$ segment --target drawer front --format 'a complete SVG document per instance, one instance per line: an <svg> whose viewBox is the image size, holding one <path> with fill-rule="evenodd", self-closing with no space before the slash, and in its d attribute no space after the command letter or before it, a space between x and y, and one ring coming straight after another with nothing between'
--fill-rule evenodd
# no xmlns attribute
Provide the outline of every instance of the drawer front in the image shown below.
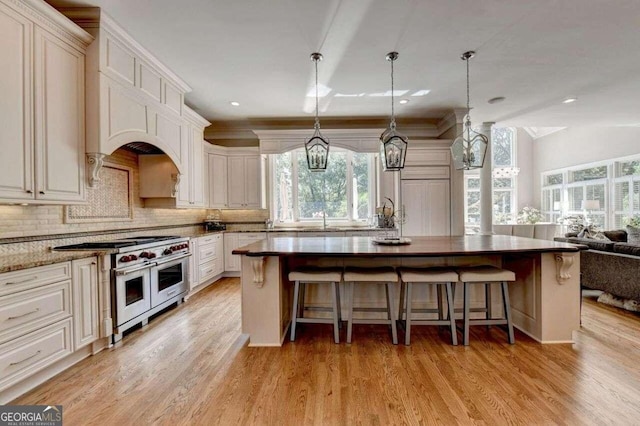
<svg viewBox="0 0 640 426"><path fill-rule="evenodd" d="M223 238L222 234L213 234L215 235L210 235L198 238L198 244L203 245L217 242Z"/></svg>
<svg viewBox="0 0 640 426"><path fill-rule="evenodd" d="M216 260L201 264L199 267L200 279L200 283L202 283L206 281L216 275L216 263L215 261Z"/></svg>
<svg viewBox="0 0 640 426"><path fill-rule="evenodd" d="M215 243L212 244L200 245L198 249L198 260L200 264L204 263L216 258L217 256L223 254L217 252L217 248Z"/></svg>
<svg viewBox="0 0 640 426"><path fill-rule="evenodd" d="M71 303L71 280L49 285L45 287L29 290L12 295L0 297L0 343L36 330L42 327L71 316L72 312Z"/></svg>
<svg viewBox="0 0 640 426"><path fill-rule="evenodd" d="M267 238L266 233L240 233L239 236L239 241L248 241L252 242L259 241Z"/></svg>
<svg viewBox="0 0 640 426"><path fill-rule="evenodd" d="M0 391L41 370L56 361L72 353L72 345L71 324L72 318L64 320L46 327L4 344L0 345Z"/></svg>
<svg viewBox="0 0 640 426"><path fill-rule="evenodd" d="M405 166L413 166L422 165L426 166L441 165L450 165L450 150L445 148L444 149L424 148L409 148L408 150L408 154L405 162Z"/></svg>
<svg viewBox="0 0 640 426"><path fill-rule="evenodd" d="M346 237L368 237L370 234L370 232L368 231L346 231L345 234Z"/></svg>
<svg viewBox="0 0 640 426"><path fill-rule="evenodd" d="M56 264L0 274L0 296L61 281L71 279L71 262L65 262Z"/></svg>

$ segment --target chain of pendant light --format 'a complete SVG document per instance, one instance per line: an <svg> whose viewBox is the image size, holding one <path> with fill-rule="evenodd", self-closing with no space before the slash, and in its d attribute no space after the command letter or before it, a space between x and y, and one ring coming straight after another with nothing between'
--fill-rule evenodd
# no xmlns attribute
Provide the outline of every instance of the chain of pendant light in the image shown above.
<svg viewBox="0 0 640 426"><path fill-rule="evenodd" d="M395 121L394 102L394 63L395 59L391 58L393 59L390 59L391 65L391 108L392 114L390 126L392 130L395 130L396 125Z"/></svg>
<svg viewBox="0 0 640 426"><path fill-rule="evenodd" d="M470 112L470 88L469 67L469 63L470 59L474 56L471 54L465 59L466 65L466 83L467 105L467 118L466 123L468 128L470 124L471 123Z"/></svg>
<svg viewBox="0 0 640 426"><path fill-rule="evenodd" d="M319 57L314 57L315 73L315 98L316 103L315 112L315 122L314 127L315 129L319 129L319 117L318 113L319 109L318 82L318 65Z"/></svg>

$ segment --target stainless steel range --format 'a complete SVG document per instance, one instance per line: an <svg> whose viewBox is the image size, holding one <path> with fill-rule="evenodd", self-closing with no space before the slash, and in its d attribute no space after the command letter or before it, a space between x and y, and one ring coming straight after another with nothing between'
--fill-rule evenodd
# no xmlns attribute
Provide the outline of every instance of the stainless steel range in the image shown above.
<svg viewBox="0 0 640 426"><path fill-rule="evenodd" d="M57 247L54 250L84 250L105 248L117 250L117 253L111 255L111 300L112 316L115 324L113 339L114 343L121 340L123 332L140 323L146 325L149 317L176 302L180 304L189 287L188 278L188 257L191 256L188 237L144 237L127 238L113 241L96 242Z"/></svg>

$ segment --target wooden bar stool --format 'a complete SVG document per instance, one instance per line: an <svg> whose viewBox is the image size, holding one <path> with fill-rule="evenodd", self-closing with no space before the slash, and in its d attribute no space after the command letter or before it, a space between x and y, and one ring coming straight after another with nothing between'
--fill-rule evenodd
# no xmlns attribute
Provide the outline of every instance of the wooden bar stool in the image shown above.
<svg viewBox="0 0 640 426"><path fill-rule="evenodd" d="M458 345L454 311L453 292L452 287L458 280L458 274L450 269L440 268L400 268L399 273L401 281L401 294L399 319L402 321L406 305L405 336L405 345L410 345L410 334L412 325L448 325L451 333L452 345ZM437 309L412 309L412 289L414 284L422 284L435 285L437 289ZM438 319L412 319L412 313L438 313ZM441 290L444 285L447 302L447 318L444 317L444 313Z"/></svg>
<svg viewBox="0 0 640 426"><path fill-rule="evenodd" d="M391 326L393 344L398 344L397 334L396 313L393 307L393 286L398 282L398 276L393 267L361 268L348 267L345 271L344 276L345 283L348 284L348 310L347 343L351 343L352 335L352 327L354 323L359 324L387 324ZM377 284L384 284L386 292L386 300L387 304L386 308L375 308L353 307L354 282ZM353 311L368 312L387 312L387 319L353 319Z"/></svg>
<svg viewBox="0 0 640 426"><path fill-rule="evenodd" d="M469 345L469 329L470 325L507 325L507 330L508 340L511 345L515 343L508 290L508 281L515 281L515 273L511 271L491 266L480 266L476 267L464 268L458 270L459 280L464 286L463 331L463 342L465 346ZM470 286L473 284L481 284L485 286L485 309L479 309L486 313L485 319L471 319L469 314L473 311L470 307ZM498 281L501 285L504 313L504 318L498 319L492 318L490 292L490 284Z"/></svg>
<svg viewBox="0 0 640 426"><path fill-rule="evenodd" d="M339 328L341 320L340 296L339 285L342 280L342 268L304 268L290 272L288 276L289 280L295 282L290 340L295 342L296 326L299 323L314 323L333 324L334 338L335 343L339 343ZM321 311L332 311L332 318L303 317L305 309L309 310L311 308L305 306L305 288L308 283L319 284L331 284L332 308L315 307L314 310Z"/></svg>

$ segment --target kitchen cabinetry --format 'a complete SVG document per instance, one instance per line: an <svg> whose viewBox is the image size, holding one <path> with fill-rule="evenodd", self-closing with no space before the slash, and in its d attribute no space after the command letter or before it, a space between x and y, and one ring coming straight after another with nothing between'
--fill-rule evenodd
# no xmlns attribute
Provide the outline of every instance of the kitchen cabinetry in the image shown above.
<svg viewBox="0 0 640 426"><path fill-rule="evenodd" d="M225 243L224 268L226 272L239 272L241 269L241 256L232 254L232 251L237 248L262 240L267 239L267 233L263 232L257 232L253 233L224 233Z"/></svg>
<svg viewBox="0 0 640 426"><path fill-rule="evenodd" d="M75 351L76 350L97 340L99 336L98 319L98 287L97 258L87 258L72 261L73 306L74 344Z"/></svg>
<svg viewBox="0 0 640 426"><path fill-rule="evenodd" d="M450 235L450 205L449 184L449 180L403 180L401 186L403 204L406 210L406 222L403 226L403 235L408 237L415 236L439 236Z"/></svg>
<svg viewBox="0 0 640 426"><path fill-rule="evenodd" d="M261 208L261 164L259 155L252 156L232 156L228 158L228 204L230 208Z"/></svg>
<svg viewBox="0 0 640 426"><path fill-rule="evenodd" d="M220 233L197 238L197 254L198 284L205 284L224 272L224 235Z"/></svg>
<svg viewBox="0 0 640 426"><path fill-rule="evenodd" d="M190 118L183 123L182 130L185 134L181 148L181 156L183 160L184 173L180 173L170 158L164 155L139 155L140 191L140 197L145 199L145 207L170 208L205 208L204 197L204 179L203 175L204 159L204 143L203 134L204 126L211 124L184 105L185 116Z"/></svg>
<svg viewBox="0 0 640 426"><path fill-rule="evenodd" d="M207 156L208 158L207 168L208 174L208 207L220 209L228 208L227 189L227 157L222 155L209 153Z"/></svg>
<svg viewBox="0 0 640 426"><path fill-rule="evenodd" d="M41 370L58 360L73 352L72 299L72 282L71 261L60 264L40 267L0 274L0 324L0 391Z"/></svg>
<svg viewBox="0 0 640 426"><path fill-rule="evenodd" d="M0 113L3 117L3 124L0 128L0 171L0 202L35 202L39 204L67 204L80 203L85 200L84 179L85 134L84 81L85 52L88 44L93 40L91 36L47 5L38 5L36 10L27 2L18 7L16 3L0 0L0 91Z"/></svg>

